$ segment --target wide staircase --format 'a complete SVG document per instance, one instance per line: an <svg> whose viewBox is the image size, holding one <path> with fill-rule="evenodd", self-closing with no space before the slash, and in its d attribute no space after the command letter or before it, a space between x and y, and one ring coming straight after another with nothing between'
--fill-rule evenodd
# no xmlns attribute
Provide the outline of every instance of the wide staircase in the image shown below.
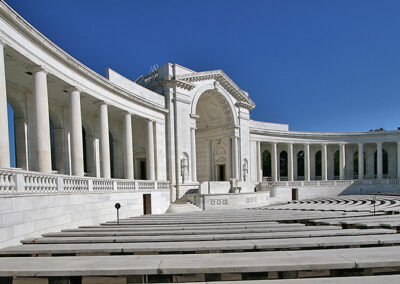
<svg viewBox="0 0 400 284"><path fill-rule="evenodd" d="M192 203L184 196L172 203L170 205L166 212L167 213L177 213L192 212L201 211L203 210Z"/></svg>
<svg viewBox="0 0 400 284"><path fill-rule="evenodd" d="M21 245L0 249L0 283L111 283L160 283L213 282L223 284L234 281L238 284L329 283L341 284L348 283L400 283L400 197L390 196L344 196L346 197L312 199L283 205L254 209L204 211L141 216L103 223L97 226L86 226L44 234L40 237L23 240Z"/></svg>

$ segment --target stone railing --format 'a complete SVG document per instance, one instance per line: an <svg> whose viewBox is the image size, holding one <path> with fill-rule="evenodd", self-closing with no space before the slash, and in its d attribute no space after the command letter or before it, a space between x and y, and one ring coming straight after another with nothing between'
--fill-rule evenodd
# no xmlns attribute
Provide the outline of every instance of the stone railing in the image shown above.
<svg viewBox="0 0 400 284"><path fill-rule="evenodd" d="M275 182L271 181L263 181L262 183L263 187L271 188L276 187L341 187L355 185L400 185L400 179L367 179L365 180L331 180L323 181L319 180L311 181L279 181Z"/></svg>
<svg viewBox="0 0 400 284"><path fill-rule="evenodd" d="M137 180L111 179L87 177L79 177L55 174L44 174L36 172L26 171L15 169L0 169L0 195L19 194L52 193L65 192L109 192L118 191L122 192L137 191L144 191L148 192L155 191L169 191L170 187L169 181Z"/></svg>

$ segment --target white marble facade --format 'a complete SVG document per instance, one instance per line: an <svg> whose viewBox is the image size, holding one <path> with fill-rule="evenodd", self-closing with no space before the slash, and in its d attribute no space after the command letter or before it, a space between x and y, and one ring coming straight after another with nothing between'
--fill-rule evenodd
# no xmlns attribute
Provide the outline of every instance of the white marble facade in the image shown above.
<svg viewBox="0 0 400 284"><path fill-rule="evenodd" d="M66 175L135 180L148 180L169 181L173 200L209 181L221 181L238 180L249 192L264 180L280 181L315 180L400 179L400 131L376 131L361 133L314 133L289 131L289 125L252 121L249 112L256 106L247 92L241 89L222 70L197 72L176 64L166 64L148 75L132 81L108 68L106 78L96 73L63 51L23 19L4 2L0 2L0 134L0 168L10 168L9 140L8 135L7 102L11 104L14 112L16 167L24 170L52 174L57 173Z"/></svg>

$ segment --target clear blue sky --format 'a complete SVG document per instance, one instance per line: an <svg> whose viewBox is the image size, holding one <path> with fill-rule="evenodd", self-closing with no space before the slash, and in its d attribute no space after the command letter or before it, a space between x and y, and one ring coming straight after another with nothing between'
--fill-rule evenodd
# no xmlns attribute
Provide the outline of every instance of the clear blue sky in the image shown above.
<svg viewBox="0 0 400 284"><path fill-rule="evenodd" d="M399 125L400 92L400 1L378 0L373 1L363 0L267 1L201 0L139 1L71 0L65 1L43 0L7 0L8 4L46 36L67 52L103 76L107 66L134 80L149 71L151 65L156 64L160 66L168 62L177 63L198 71L222 69L244 90L248 91L257 106L251 113L253 119L281 123L290 123L290 130L309 131L367 131L372 128L396 129Z"/></svg>

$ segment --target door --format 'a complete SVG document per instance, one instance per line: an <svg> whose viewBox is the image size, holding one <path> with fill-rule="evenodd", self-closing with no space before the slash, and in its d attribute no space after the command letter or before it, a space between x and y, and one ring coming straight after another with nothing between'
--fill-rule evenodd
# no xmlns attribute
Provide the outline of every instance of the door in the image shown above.
<svg viewBox="0 0 400 284"><path fill-rule="evenodd" d="M225 166L223 163L222 165L218 165L218 180L221 181L225 181Z"/></svg>
<svg viewBox="0 0 400 284"><path fill-rule="evenodd" d="M143 194L143 213L144 215L151 214L151 194Z"/></svg>
<svg viewBox="0 0 400 284"><path fill-rule="evenodd" d="M298 188L292 188L292 200L298 200Z"/></svg>

